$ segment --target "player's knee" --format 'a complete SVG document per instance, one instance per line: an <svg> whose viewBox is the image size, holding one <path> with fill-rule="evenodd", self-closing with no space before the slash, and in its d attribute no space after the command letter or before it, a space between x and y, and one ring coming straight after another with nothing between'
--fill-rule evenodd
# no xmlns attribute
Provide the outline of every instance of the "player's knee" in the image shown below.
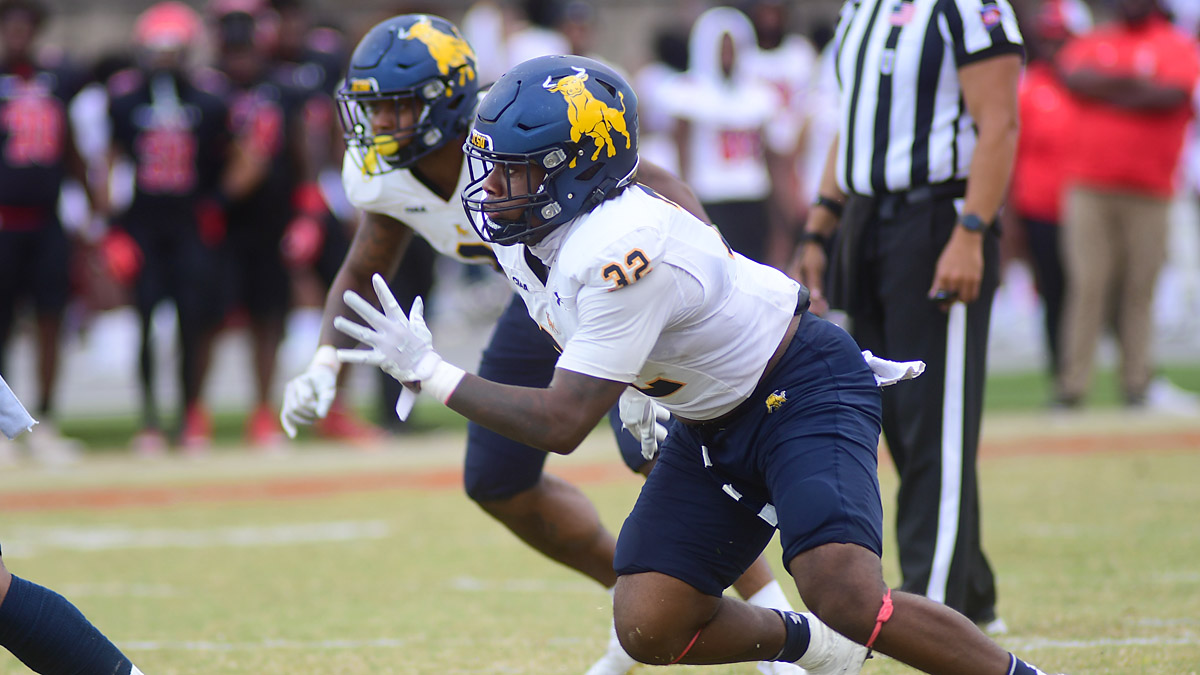
<svg viewBox="0 0 1200 675"><path fill-rule="evenodd" d="M516 488L509 484L498 484L494 481L486 479L466 480L465 487L467 495L490 515L502 521L529 513L536 507L536 485L523 488Z"/></svg>
<svg viewBox="0 0 1200 675"><path fill-rule="evenodd" d="M884 584L862 579L847 578L841 583L823 585L818 588L807 590L803 597L806 606L826 624L840 633L860 642L865 641L871 633L886 588Z"/></svg>
<svg viewBox="0 0 1200 675"><path fill-rule="evenodd" d="M614 599L614 622L618 638L624 650L634 659L642 663L657 665L665 665L675 662L688 648L698 631L703 628L703 622L692 621L689 617L681 616L678 606L673 603L661 601L661 597L634 592L622 592L619 586Z"/></svg>

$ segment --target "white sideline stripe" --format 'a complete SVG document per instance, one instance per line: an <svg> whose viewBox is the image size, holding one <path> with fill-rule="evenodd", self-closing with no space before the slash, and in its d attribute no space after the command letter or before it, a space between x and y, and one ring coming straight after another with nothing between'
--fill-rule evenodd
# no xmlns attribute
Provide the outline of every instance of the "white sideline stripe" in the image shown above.
<svg viewBox="0 0 1200 675"><path fill-rule="evenodd" d="M950 306L947 328L943 398L941 451L941 478L938 526L934 552L926 596L944 604L950 567L955 549L961 508L963 424L965 387L966 307L963 302L955 302Z"/></svg>
<svg viewBox="0 0 1200 675"><path fill-rule="evenodd" d="M414 636L409 638L341 639L306 641L276 639L256 642L174 641L120 641L119 645L122 650L134 652L147 651L181 651L214 652L296 650L304 649L323 650L406 647L427 642L427 638L423 636ZM1200 635L1176 638L1131 638L1088 640L1058 640L1034 638L1026 640L1002 640L1005 647L1019 651L1038 649L1058 649L1069 650L1111 647L1137 647L1200 646ZM557 638L556 642L562 643L582 641Z"/></svg>
<svg viewBox="0 0 1200 675"><path fill-rule="evenodd" d="M390 535L390 526L385 520L366 521L335 521L319 523L295 523L271 526L246 526L200 529L135 528L95 526L89 527L19 528L4 538L4 558L31 557L45 550L101 551L108 550L229 547L250 548L308 543L385 538Z"/></svg>

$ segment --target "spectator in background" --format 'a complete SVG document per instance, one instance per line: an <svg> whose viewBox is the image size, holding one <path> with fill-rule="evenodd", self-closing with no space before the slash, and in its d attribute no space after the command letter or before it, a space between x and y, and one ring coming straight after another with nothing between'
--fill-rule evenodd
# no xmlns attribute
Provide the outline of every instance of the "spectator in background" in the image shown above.
<svg viewBox="0 0 1200 675"><path fill-rule="evenodd" d="M327 208L316 208L312 217L292 219L280 242L291 281L292 310L285 332L301 331L306 319L314 314L318 321L325 296L348 250L356 215L342 191L340 174L344 147L334 115L333 97L348 59L349 48L343 33L334 26L318 24L313 17L310 0L271 0L270 5L277 17L273 54L273 79L297 91L304 102L301 113L304 127L313 131L302 143L306 166L315 167L316 181ZM340 395L332 405L329 414L314 425L318 434L324 438L369 445L381 438L380 431L354 414ZM270 444L273 440L275 422L257 421L262 437L259 444ZM391 400L385 420L395 419L390 410L395 401L395 392L384 391L382 398ZM379 377L385 388L392 388L393 378ZM312 308L312 313L296 312L301 308ZM343 370L343 381L351 371Z"/></svg>
<svg viewBox="0 0 1200 675"><path fill-rule="evenodd" d="M1062 80L1071 92L1078 109L1069 159L1068 190L1065 203L1063 249L1067 283L1061 362L1057 388L1057 406L1078 407L1089 391L1097 342L1111 307L1115 305L1117 334L1121 355L1119 382L1127 406L1145 407L1153 373L1150 350L1153 330L1152 310L1157 277L1167 254L1168 211L1187 124L1192 116L1191 96L1200 75L1196 41L1169 24L1155 0L1112 0L1117 19L1068 45L1058 59Z"/></svg>
<svg viewBox="0 0 1200 675"><path fill-rule="evenodd" d="M178 437L186 452L199 452L210 440L211 428L200 402L222 308L218 285L216 249L224 235L224 219L215 200L219 176L227 156L226 109L213 76L195 75L186 68L189 47L201 36L200 18L187 5L170 0L154 5L139 16L133 30L138 67L115 74L109 81L109 121L113 135L106 169L102 171L102 194L108 194L113 164L124 158L133 164L133 197L127 208L111 214L114 240L124 252L125 275L134 282L134 302L140 317L142 335L139 373L142 390L142 429L133 440L134 451L145 457L163 454L167 443L157 411L152 313L162 300L172 299L178 316L183 417Z"/></svg>
<svg viewBox="0 0 1200 675"><path fill-rule="evenodd" d="M639 69L634 75L633 84L639 96L639 154L642 159L658 165L676 175L680 174L678 150L674 144L674 118L666 112L671 108L669 101L663 99L663 93L670 91L673 81L686 71L688 62L688 32L675 25L666 25L656 30L653 37L654 59Z"/></svg>
<svg viewBox="0 0 1200 675"><path fill-rule="evenodd" d="M673 86L660 92L658 101L673 118L682 179L693 188L703 207L733 249L757 262L766 262L769 218L769 200L773 191L767 158L769 151L764 136L782 102L773 88L755 76L753 66L757 46L753 26L745 14L731 7L717 7L704 12L696 21L689 36L689 69Z"/></svg>
<svg viewBox="0 0 1200 675"><path fill-rule="evenodd" d="M275 68L269 57L277 34L276 18L262 0L219 0L210 6L218 49L218 67L228 79L229 129L233 139L230 162L222 177L221 198L227 206L228 226L224 249L224 275L233 307L244 310L252 341L256 402L245 428L246 440L261 450L283 449L283 437L271 398L278 350L291 300L291 277L284 260L285 234L292 239L290 252L293 265L310 264L315 260L324 220L330 215L316 179L320 164L329 152L328 140L333 116L330 98L320 89L295 86L291 69ZM298 245L297 240L308 241L308 246Z"/></svg>
<svg viewBox="0 0 1200 675"><path fill-rule="evenodd" d="M37 375L39 394L36 410L44 425L29 436L29 447L35 459L50 464L71 463L78 457L78 443L60 435L53 423L56 386L60 362L62 322L69 295L69 264L71 244L58 216L57 207L64 180L69 175L87 185L86 168L77 151L68 117L68 105L82 81L60 54L37 54L34 46L48 15L38 0L3 0L0 4L0 145L0 350L0 363L7 355L20 303L29 299L36 315Z"/></svg>
<svg viewBox="0 0 1200 675"><path fill-rule="evenodd" d="M515 22L515 29L507 36L505 49L506 69L535 57L552 54L570 54L571 44L558 28L563 14L561 0L524 0L521 4L523 17Z"/></svg>
<svg viewBox="0 0 1200 675"><path fill-rule="evenodd" d="M754 25L758 49L749 52L750 69L754 76L774 87L782 103L767 126L764 139L770 151L766 153L772 185L772 197L770 201L771 231L768 248L768 263L780 268L790 261L797 234L801 228L808 201L803 198L809 177L801 173L809 108L813 102L810 96L816 75L817 55L812 43L803 36L788 29L788 5L782 0L752 0L746 3L746 12Z"/></svg>
<svg viewBox="0 0 1200 675"><path fill-rule="evenodd" d="M1021 85L1019 102L1022 122L1014 168L1009 203L1024 232L1037 290L1044 304L1044 324L1049 370L1052 379L1057 374L1060 355L1059 330L1064 289L1064 276L1060 254L1060 208L1067 157L1070 151L1073 105L1068 91L1060 80L1054 66L1054 59L1067 39L1090 27L1090 15L1082 2L1067 0L1051 0L1041 5L1033 19L1032 37L1027 44L1028 61Z"/></svg>

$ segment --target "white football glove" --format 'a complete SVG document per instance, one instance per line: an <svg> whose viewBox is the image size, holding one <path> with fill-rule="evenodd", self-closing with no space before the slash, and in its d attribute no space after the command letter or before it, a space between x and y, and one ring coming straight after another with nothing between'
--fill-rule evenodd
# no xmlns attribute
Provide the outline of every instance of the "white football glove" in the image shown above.
<svg viewBox="0 0 1200 675"><path fill-rule="evenodd" d="M384 310L382 314L355 292L347 290L342 298L370 327L363 326L340 316L334 319L334 328L366 345L372 349L337 349L337 359L343 363L359 363L377 366L402 383L414 383L430 377L443 359L432 348L432 336L423 318L423 301L419 296L414 300L410 314L407 318L381 275L375 274L372 278L372 284Z"/></svg>
<svg viewBox="0 0 1200 675"><path fill-rule="evenodd" d="M289 438L296 438L298 425L307 425L312 423L318 418L324 418L328 413L336 394L336 383L340 367L334 347L324 344L317 351L307 369L288 383L285 390L280 417L281 425Z"/></svg>
<svg viewBox="0 0 1200 675"><path fill-rule="evenodd" d="M659 446L667 437L666 425L671 416L667 409L633 387L628 387L621 395L618 404L619 413L623 428L630 431L632 435L640 441L643 455L648 461L656 456Z"/></svg>

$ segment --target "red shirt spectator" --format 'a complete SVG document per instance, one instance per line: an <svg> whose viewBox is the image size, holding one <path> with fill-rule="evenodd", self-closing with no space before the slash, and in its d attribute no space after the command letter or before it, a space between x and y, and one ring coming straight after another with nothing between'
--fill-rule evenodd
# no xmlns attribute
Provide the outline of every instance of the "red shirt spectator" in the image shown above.
<svg viewBox="0 0 1200 675"><path fill-rule="evenodd" d="M1050 64L1038 61L1029 63L1022 81L1019 96L1021 127L1013 175L1011 198L1015 211L1022 217L1048 222L1058 222L1060 218L1060 205L1075 121L1073 100Z"/></svg>
<svg viewBox="0 0 1200 675"><path fill-rule="evenodd" d="M1171 106L1158 110L1140 107L1134 102L1121 105L1081 96L1076 98L1079 113L1071 143L1070 179L1092 187L1112 187L1160 197L1170 197L1173 192L1173 180L1182 148L1184 132L1192 114L1190 106ZM1100 29L1068 45L1060 56L1059 65L1065 71L1092 70L1106 77L1149 81L1156 85L1191 92L1200 76L1200 58L1196 41L1180 32L1161 16L1156 15L1136 23L1117 23Z"/></svg>

